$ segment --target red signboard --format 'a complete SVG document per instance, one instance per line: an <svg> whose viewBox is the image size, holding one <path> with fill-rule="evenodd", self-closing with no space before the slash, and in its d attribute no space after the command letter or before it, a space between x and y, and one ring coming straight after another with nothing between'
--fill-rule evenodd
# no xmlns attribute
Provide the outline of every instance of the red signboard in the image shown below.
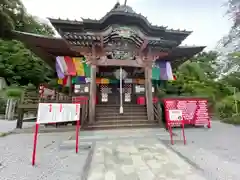
<svg viewBox="0 0 240 180"><path fill-rule="evenodd" d="M208 110L208 104L207 99L201 98L166 98L163 100L165 111L165 117L167 122L169 119L169 110L182 110L182 113L184 124L191 124L197 126L202 126L207 125L209 129L211 127L210 122L210 120Z"/></svg>

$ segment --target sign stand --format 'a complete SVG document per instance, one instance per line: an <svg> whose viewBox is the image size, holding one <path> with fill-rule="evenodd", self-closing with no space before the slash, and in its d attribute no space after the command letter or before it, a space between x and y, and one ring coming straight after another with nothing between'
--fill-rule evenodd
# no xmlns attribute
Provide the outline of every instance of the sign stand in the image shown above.
<svg viewBox="0 0 240 180"><path fill-rule="evenodd" d="M173 137L172 127L174 126L178 126L180 125L182 129L182 133L184 144L185 146L186 144L186 140L184 128L184 120L182 114L182 112L183 111L175 109L177 110L170 110L166 112L167 128L170 134L170 138L172 146L174 144Z"/></svg>
<svg viewBox="0 0 240 180"><path fill-rule="evenodd" d="M37 143L38 137L39 125L42 124L53 122L53 123L60 122L73 121L77 121L76 128L76 153L78 153L79 141L80 120L80 104L70 104L44 103L39 103L38 111L38 115L37 120L35 127L34 140L33 144L32 161L32 166L35 166L36 156ZM49 119L51 121L46 121ZM58 109L58 111L55 110ZM67 121L66 119L67 117Z"/></svg>
<svg viewBox="0 0 240 180"><path fill-rule="evenodd" d="M169 122L168 126L168 130L170 134L170 136L171 144L174 145L173 137L172 126L175 125L179 125L179 123L173 122ZM186 145L186 140L184 126L184 122L182 119L181 123L182 133L183 137L184 145Z"/></svg>
<svg viewBox="0 0 240 180"><path fill-rule="evenodd" d="M79 145L79 134L80 124L80 120L78 120L76 126L76 153L78 153Z"/></svg>
<svg viewBox="0 0 240 180"><path fill-rule="evenodd" d="M34 143L32 157L32 166L36 165L35 164L36 152L37 141L38 135L39 124L36 123L34 137Z"/></svg>

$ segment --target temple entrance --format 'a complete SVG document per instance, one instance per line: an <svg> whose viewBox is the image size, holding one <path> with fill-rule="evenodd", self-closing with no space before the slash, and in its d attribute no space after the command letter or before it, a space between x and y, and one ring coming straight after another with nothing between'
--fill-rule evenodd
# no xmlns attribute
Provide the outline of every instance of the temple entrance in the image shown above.
<svg viewBox="0 0 240 180"><path fill-rule="evenodd" d="M97 99L98 104L112 104L121 106L120 105L121 98L120 95L120 83L116 83L114 84L99 84L97 88L97 95L98 101ZM123 83L122 92L122 99L123 105L126 104L135 104L135 102L133 96L132 84L127 83Z"/></svg>

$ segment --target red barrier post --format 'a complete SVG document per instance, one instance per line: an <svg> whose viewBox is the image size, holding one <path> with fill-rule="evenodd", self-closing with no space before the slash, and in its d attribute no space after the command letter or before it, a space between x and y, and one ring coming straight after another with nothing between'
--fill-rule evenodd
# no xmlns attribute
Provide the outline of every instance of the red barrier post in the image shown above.
<svg viewBox="0 0 240 180"><path fill-rule="evenodd" d="M172 146L174 143L173 138L173 134L171 124L168 125L168 130L170 134L170 138Z"/></svg>
<svg viewBox="0 0 240 180"><path fill-rule="evenodd" d="M39 124L36 123L35 129L34 140L34 144L32 156L32 166L34 166L35 165L36 153L37 140L38 134Z"/></svg>
<svg viewBox="0 0 240 180"><path fill-rule="evenodd" d="M182 132L184 143L185 146L186 144L186 140L184 126L184 120L182 120Z"/></svg>

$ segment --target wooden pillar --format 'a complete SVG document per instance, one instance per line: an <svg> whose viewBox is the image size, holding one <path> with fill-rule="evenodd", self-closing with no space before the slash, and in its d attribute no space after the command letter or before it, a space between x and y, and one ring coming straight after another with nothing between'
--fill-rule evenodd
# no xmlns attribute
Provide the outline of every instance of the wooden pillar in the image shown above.
<svg viewBox="0 0 240 180"><path fill-rule="evenodd" d="M148 66L145 69L145 93L146 99L147 113L148 119L149 121L154 120L153 102L152 87L152 82L151 78L152 74L152 68Z"/></svg>
<svg viewBox="0 0 240 180"><path fill-rule="evenodd" d="M72 83L72 76L69 76L69 82L70 80L69 85L69 97L72 98L72 88L73 90Z"/></svg>
<svg viewBox="0 0 240 180"><path fill-rule="evenodd" d="M91 65L91 78L90 85L89 100L89 122L90 124L94 123L95 119L95 109L96 103L95 105L96 97L96 65Z"/></svg>

